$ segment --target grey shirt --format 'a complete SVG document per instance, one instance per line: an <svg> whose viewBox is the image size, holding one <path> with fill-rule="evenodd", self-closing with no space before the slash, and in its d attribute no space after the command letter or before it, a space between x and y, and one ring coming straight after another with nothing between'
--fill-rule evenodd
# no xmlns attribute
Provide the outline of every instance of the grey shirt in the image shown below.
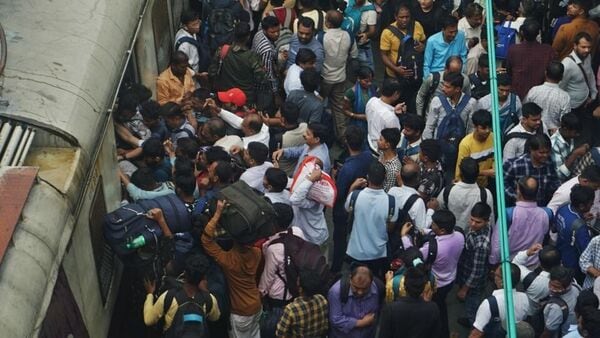
<svg viewBox="0 0 600 338"><path fill-rule="evenodd" d="M591 65L591 57L589 56L582 61L577 55L574 50L570 55L564 58L561 62L564 66L564 73L563 78L559 84L560 88L566 91L570 97L570 104L572 109L577 108L584 104L588 97L595 99L598 93L595 79Z"/></svg>
<svg viewBox="0 0 600 338"><path fill-rule="evenodd" d="M440 100L440 97L435 96L432 100L428 111L425 129L424 128L422 139L433 139L437 138L437 130L440 123L447 114ZM471 120L471 116L475 109L476 105L476 99L470 98L465 108L460 113L462 119L464 123L466 130L465 134L470 133L473 129ZM461 97L458 102L460 102L465 94L461 94ZM448 100L443 94L442 95L443 99ZM450 106L454 106L451 102Z"/></svg>
<svg viewBox="0 0 600 338"><path fill-rule="evenodd" d="M299 122L304 122L308 124L313 123L321 123L322 116L324 107L323 105L323 101L321 100L313 93L308 92L304 90L292 90L287 97L286 102L291 102L298 106L299 110Z"/></svg>
<svg viewBox="0 0 600 338"><path fill-rule="evenodd" d="M433 84L433 74L423 80L422 84L419 90L416 99L416 103L417 113L419 116L423 112L427 113L427 110L433 98L438 94L443 95L442 89L443 83L444 70L439 72L440 76L440 80L438 85L434 93L428 99L427 95L430 89ZM463 75L463 83L462 92L470 95L471 91L471 87L469 79L465 74L460 74Z"/></svg>

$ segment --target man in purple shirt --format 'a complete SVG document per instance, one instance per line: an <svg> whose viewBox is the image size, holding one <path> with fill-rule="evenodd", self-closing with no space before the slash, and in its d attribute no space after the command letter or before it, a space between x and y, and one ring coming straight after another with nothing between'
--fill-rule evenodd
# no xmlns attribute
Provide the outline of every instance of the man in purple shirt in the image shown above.
<svg viewBox="0 0 600 338"><path fill-rule="evenodd" d="M537 207L536 197L538 188L538 182L534 177L528 176L520 178L517 182L517 200L516 207L506 208L507 218L510 259L512 260L516 254L521 251L526 250L534 244L543 242L545 236L548 232L553 213L548 207ZM494 265L500 263L500 249L498 229L497 224L492 228L492 249L489 260L490 264ZM537 265L539 260L537 255L532 255L528 261L526 266Z"/></svg>
<svg viewBox="0 0 600 338"><path fill-rule="evenodd" d="M353 263L351 267L351 272L350 277L343 277L331 287L328 293L330 329L329 338L370 338L375 337L377 323L376 318L382 305L381 302L384 296L380 293L385 293L385 288L381 281L376 281L371 271L366 265L359 263ZM381 284L379 287L377 283Z"/></svg>
<svg viewBox="0 0 600 338"><path fill-rule="evenodd" d="M441 337L449 337L448 317L446 301L446 297L453 287L457 272L457 268L458 262L463 250L465 241L463 234L454 230L456 222L454 214L447 210L437 210L432 216L431 233L435 235L430 241L435 241L431 251L429 241L424 244L420 249L423 255L429 261L433 260L432 267L432 273L434 274L437 284L437 290L432 299L439 307L442 331ZM404 248L412 247L411 239L408 235L413 225L407 222L402 229L402 237Z"/></svg>

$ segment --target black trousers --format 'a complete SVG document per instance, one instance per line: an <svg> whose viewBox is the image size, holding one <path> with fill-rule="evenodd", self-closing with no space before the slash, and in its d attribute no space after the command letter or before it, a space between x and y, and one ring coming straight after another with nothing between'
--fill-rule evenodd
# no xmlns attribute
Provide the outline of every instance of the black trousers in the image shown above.
<svg viewBox="0 0 600 338"><path fill-rule="evenodd" d="M443 287L437 289L433 296L432 300L437 304L440 312L441 330L441 337L445 338L449 337L450 333L449 334L448 315L446 301L447 296L454 286L454 281L452 283Z"/></svg>

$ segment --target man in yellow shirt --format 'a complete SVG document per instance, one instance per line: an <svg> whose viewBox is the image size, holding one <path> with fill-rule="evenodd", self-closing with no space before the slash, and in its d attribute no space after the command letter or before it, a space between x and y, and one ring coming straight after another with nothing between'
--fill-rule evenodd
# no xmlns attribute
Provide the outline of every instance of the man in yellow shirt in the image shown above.
<svg viewBox="0 0 600 338"><path fill-rule="evenodd" d="M169 67L158 76L156 86L157 101L161 106L168 102L174 102L179 104L186 95L191 97L191 93L195 90L194 71L189 67L187 55L181 51L177 51L172 55Z"/></svg>
<svg viewBox="0 0 600 338"><path fill-rule="evenodd" d="M399 57L403 54L403 42L410 36L414 41L414 52L422 54L424 50L426 37L422 25L418 22L412 19L409 7L405 4L401 4L396 13L396 21L382 31L380 42L380 51L382 60L386 68L386 77L397 78L402 85L403 83L401 101L406 103L409 112L415 112L416 108L416 95L420 86L422 74L415 74L415 70L420 73L422 69L422 56L418 58L420 60L414 60L412 66L404 62L401 64ZM413 48L413 42L406 46Z"/></svg>
<svg viewBox="0 0 600 338"><path fill-rule="evenodd" d="M492 125L492 117L490 112L486 110L477 110L472 114L473 132L465 136L462 140L459 145L455 174L455 179L460 181L460 164L462 160L467 157L471 157L477 161L479 165L479 176L476 182L482 187L488 186L488 177L494 178L494 155Z"/></svg>

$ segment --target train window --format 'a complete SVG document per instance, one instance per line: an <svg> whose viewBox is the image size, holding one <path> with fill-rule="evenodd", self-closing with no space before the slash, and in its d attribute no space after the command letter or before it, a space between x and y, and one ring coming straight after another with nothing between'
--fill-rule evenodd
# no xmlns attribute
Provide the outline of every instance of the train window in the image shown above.
<svg viewBox="0 0 600 338"><path fill-rule="evenodd" d="M114 275L115 263L115 258L114 253L108 244L105 242L103 234L103 221L107 211L104 197L102 176L100 175L92 203L92 207L89 220L91 241L95 264L100 288L100 293L104 305L106 303Z"/></svg>
<svg viewBox="0 0 600 338"><path fill-rule="evenodd" d="M122 86L126 86L137 83L140 83L139 69L138 68L136 55L135 51L132 50L132 54L130 58L126 67L123 79Z"/></svg>
<svg viewBox="0 0 600 338"><path fill-rule="evenodd" d="M165 15L165 13L169 13L169 6L167 1L155 1L152 10L152 23L154 34L156 56L159 73L163 71L168 66L170 57L172 38L169 15Z"/></svg>

